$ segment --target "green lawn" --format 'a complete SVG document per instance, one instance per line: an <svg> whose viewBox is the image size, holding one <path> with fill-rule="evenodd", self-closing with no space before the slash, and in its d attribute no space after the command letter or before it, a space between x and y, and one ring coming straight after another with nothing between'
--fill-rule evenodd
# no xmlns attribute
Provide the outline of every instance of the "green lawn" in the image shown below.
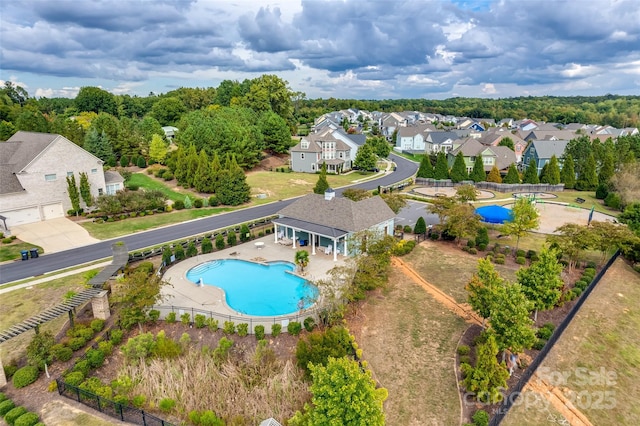
<svg viewBox="0 0 640 426"><path fill-rule="evenodd" d="M152 190L158 190L167 196L167 198L173 201L184 201L186 195L194 197L196 196L190 191L178 192L171 189L161 181L143 173L133 173L127 182L127 185L135 185L141 188Z"/></svg>
<svg viewBox="0 0 640 426"><path fill-rule="evenodd" d="M15 242L8 244L0 244L0 262L8 261L21 258L21 251L26 250L30 250L34 248L38 248L38 252L41 254L44 252L42 248L33 244L25 242Z"/></svg>

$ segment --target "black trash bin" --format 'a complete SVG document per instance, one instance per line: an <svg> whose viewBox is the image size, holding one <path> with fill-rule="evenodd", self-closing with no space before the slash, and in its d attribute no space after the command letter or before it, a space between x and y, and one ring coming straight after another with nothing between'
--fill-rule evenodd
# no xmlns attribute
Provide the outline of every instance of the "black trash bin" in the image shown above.
<svg viewBox="0 0 640 426"><path fill-rule="evenodd" d="M22 250L21 253L21 257L22 261L28 260L29 256L29 252L26 250Z"/></svg>
<svg viewBox="0 0 640 426"><path fill-rule="evenodd" d="M33 258L38 258L39 254L38 255L38 250L37 248L33 248L31 249L30 250L30 257Z"/></svg>

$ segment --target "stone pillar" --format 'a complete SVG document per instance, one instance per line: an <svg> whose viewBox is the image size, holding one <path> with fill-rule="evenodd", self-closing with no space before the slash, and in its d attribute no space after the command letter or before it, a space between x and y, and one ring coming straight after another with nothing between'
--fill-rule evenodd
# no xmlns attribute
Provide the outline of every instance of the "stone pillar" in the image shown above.
<svg viewBox="0 0 640 426"><path fill-rule="evenodd" d="M92 309L94 318L99 319L107 320L110 316L110 311L108 297L108 291L102 291L93 298L92 299Z"/></svg>
<svg viewBox="0 0 640 426"><path fill-rule="evenodd" d="M4 371L3 365L2 363L2 359L0 356L0 389L4 387L7 383L6 377Z"/></svg>

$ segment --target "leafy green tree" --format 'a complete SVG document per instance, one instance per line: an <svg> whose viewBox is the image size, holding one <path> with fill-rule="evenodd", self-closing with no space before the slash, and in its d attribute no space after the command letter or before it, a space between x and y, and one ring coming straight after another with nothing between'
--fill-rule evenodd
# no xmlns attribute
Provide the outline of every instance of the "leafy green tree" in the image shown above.
<svg viewBox="0 0 640 426"><path fill-rule="evenodd" d="M601 261L604 262L607 256L617 249L622 249L626 246L632 244L637 239L630 227L606 221L592 221L589 226L593 241L590 247L600 251L602 255Z"/></svg>
<svg viewBox="0 0 640 426"><path fill-rule="evenodd" d="M487 182L502 183L502 178L497 166L494 165L491 170L487 176Z"/></svg>
<svg viewBox="0 0 640 426"><path fill-rule="evenodd" d="M371 426L381 426L385 424L385 418L383 410L383 403L389 393L383 388L376 389L376 382L372 379L370 370L364 370L357 361L342 357L340 358L330 358L326 366L310 364L313 381L310 390L312 394L311 404L305 404L304 413L298 412L289 420L289 424L295 426L334 425L357 426L365 424Z"/></svg>
<svg viewBox="0 0 640 426"><path fill-rule="evenodd" d="M483 161L482 156L479 155L475 157L473 169L469 177L469 178L475 182L484 182L486 179L486 173L484 169L484 165Z"/></svg>
<svg viewBox="0 0 640 426"><path fill-rule="evenodd" d="M330 188L327 180L327 176L326 163L323 163L319 176L313 191L316 194L324 194L326 190Z"/></svg>
<svg viewBox="0 0 640 426"><path fill-rule="evenodd" d="M398 214L402 208L404 208L407 204L406 198L399 194L395 193L384 193L380 195L380 196L387 205L394 213Z"/></svg>
<svg viewBox="0 0 640 426"><path fill-rule="evenodd" d="M251 238L251 234L249 226L246 224L242 224L240 228L240 241L242 242L246 242L250 240Z"/></svg>
<svg viewBox="0 0 640 426"><path fill-rule="evenodd" d="M600 184L608 184L611 178L615 172L614 157L613 153L607 152L604 159L603 163L598 175L598 180Z"/></svg>
<svg viewBox="0 0 640 426"><path fill-rule="evenodd" d="M91 207L93 204L93 198L91 194L90 185L88 176L86 172L80 172L80 184L79 189L82 199L87 207Z"/></svg>
<svg viewBox="0 0 640 426"><path fill-rule="evenodd" d="M265 111L260 117L257 124L264 138L265 146L266 150L275 153L287 153L292 146L292 142L290 130L286 120L274 112L272 111Z"/></svg>
<svg viewBox="0 0 640 426"><path fill-rule="evenodd" d="M372 195L372 193L366 190L358 188L348 188L343 191L342 196L349 199L353 201L359 201L370 198Z"/></svg>
<svg viewBox="0 0 640 426"><path fill-rule="evenodd" d="M50 331L44 331L34 335L27 347L26 351L28 364L37 368L41 371L45 369L45 365L49 365L52 361L52 348L55 344L55 339L53 335Z"/></svg>
<svg viewBox="0 0 640 426"><path fill-rule="evenodd" d="M518 250L520 238L526 236L529 231L538 228L540 222L539 213L531 201L526 198L519 198L515 203L512 209L512 216L510 221L504 223L501 229L503 234L517 237L515 250Z"/></svg>
<svg viewBox="0 0 640 426"><path fill-rule="evenodd" d="M562 269L562 265L558 262L557 251L545 247L540 251L538 260L532 263L529 268L521 268L516 272L518 284L521 284L523 291L528 300L532 302L534 310L534 321L537 321L537 314L539 310L547 310L553 308L558 302L562 294L564 283L561 277Z"/></svg>
<svg viewBox="0 0 640 426"><path fill-rule="evenodd" d="M13 123L2 120L0 123L0 140L6 141L8 139L15 134L18 130L14 125Z"/></svg>
<svg viewBox="0 0 640 426"><path fill-rule="evenodd" d="M417 173L417 177L424 178L434 178L434 169L432 164L428 155L424 155L421 160L419 168Z"/></svg>
<svg viewBox="0 0 640 426"><path fill-rule="evenodd" d="M84 149L102 160L106 162L114 156L114 154L108 137L104 132L100 134L98 132L95 128L91 128L87 134L84 141Z"/></svg>
<svg viewBox="0 0 640 426"><path fill-rule="evenodd" d="M508 137L504 137L506 138L502 138L498 144L498 146L505 146L512 150L513 151L515 151L515 148L514 143L512 139Z"/></svg>
<svg viewBox="0 0 640 426"><path fill-rule="evenodd" d="M161 164L165 164L165 160L167 156L168 152L168 148L166 143L163 137L157 134L153 134L151 138L151 142L149 146L149 158L156 163Z"/></svg>
<svg viewBox="0 0 640 426"><path fill-rule="evenodd" d="M580 225L573 223L566 223L555 230L555 234L547 236L547 240L552 244L552 247L557 247L568 262L569 271L571 271L581 256L594 242L594 237L587 226Z"/></svg>
<svg viewBox="0 0 640 426"><path fill-rule="evenodd" d="M499 349L503 351L508 349L512 352L517 353L521 352L525 349L529 349L536 342L536 335L533 326L533 320L528 316L532 310L532 304L525 295L520 284L516 283L505 283L505 285L498 287L492 307L491 312L491 329L495 332L496 340Z"/></svg>
<svg viewBox="0 0 640 426"><path fill-rule="evenodd" d="M183 114L187 112L187 109L181 100L175 97L166 97L155 102L151 110L151 114L161 125L170 126L175 126L181 118Z"/></svg>
<svg viewBox="0 0 640 426"><path fill-rule="evenodd" d="M163 299L160 290L165 283L154 273L149 274L146 270L135 270L126 275L124 279L118 282L112 289L113 301L117 303L120 309L120 322L123 327L128 329L137 324L141 327L146 318L146 311Z"/></svg>
<svg viewBox="0 0 640 426"><path fill-rule="evenodd" d="M67 187L67 191L71 202L72 208L77 216L79 215L80 205L80 194L76 182L75 175L74 174L66 177Z"/></svg>
<svg viewBox="0 0 640 426"><path fill-rule="evenodd" d="M434 178L438 180L449 179L449 173L448 164L444 152L438 152L436 159L436 164L434 170Z"/></svg>
<svg viewBox="0 0 640 426"><path fill-rule="evenodd" d="M247 202L250 198L251 189L246 180L246 176L236 161L233 155L227 157L224 169L220 171L216 188L216 196L222 205L236 206Z"/></svg>
<svg viewBox="0 0 640 426"><path fill-rule="evenodd" d="M569 154L565 156L561 173L561 181L564 185L565 189L574 189L576 182L576 177L574 167L574 161L572 156Z"/></svg>
<svg viewBox="0 0 640 426"><path fill-rule="evenodd" d="M462 202L472 202L477 200L478 192L474 185L464 184L456 188L456 199Z"/></svg>
<svg viewBox="0 0 640 426"><path fill-rule="evenodd" d="M477 273L473 275L470 281L466 284L465 288L468 293L468 301L473 310L483 319L482 328L484 329L486 319L490 318L492 306L494 302L497 288L504 285L504 280L495 269L490 260L486 259L479 259Z"/></svg>
<svg viewBox="0 0 640 426"><path fill-rule="evenodd" d="M640 161L633 161L635 162L625 163L621 167L610 180L611 184L620 197L623 206L640 201Z"/></svg>
<svg viewBox="0 0 640 426"><path fill-rule="evenodd" d="M508 184L519 184L520 182L520 176L518 171L517 170L515 163L512 163L509 167L508 171L504 179L503 178L503 183Z"/></svg>
<svg viewBox="0 0 640 426"><path fill-rule="evenodd" d="M389 155L391 150L391 146L384 137L380 136L373 137L367 138L366 143L369 143L372 147L374 152L378 157L383 158L387 158Z"/></svg>
<svg viewBox="0 0 640 426"><path fill-rule="evenodd" d="M270 75L266 74L251 80L249 89L246 93L242 102L244 106L247 106L255 111L266 111L271 110L290 123L290 127L294 127L295 123L291 123L293 110L292 97L293 93L288 86L288 82L280 78L276 75Z"/></svg>
<svg viewBox="0 0 640 426"><path fill-rule="evenodd" d="M543 183L547 183L552 185L556 185L560 183L560 170L559 166L558 161L555 155L553 155L550 160L546 165L545 163L546 169L539 180Z"/></svg>
<svg viewBox="0 0 640 426"><path fill-rule="evenodd" d="M531 159L525 171L523 178L523 183L535 184L539 184L539 179L537 167L537 164L534 158Z"/></svg>
<svg viewBox="0 0 640 426"><path fill-rule="evenodd" d="M502 396L500 392L507 387L507 381L509 373L504 364L498 363L497 359L497 355L499 351L496 339L493 333L488 333L485 342L479 344L477 348L477 358L475 367L466 369L463 384L468 392L473 392L476 396L477 400L486 403L495 403L501 401Z"/></svg>
<svg viewBox="0 0 640 426"><path fill-rule="evenodd" d="M30 131L35 132L41 132L45 133L49 131L49 125L47 120L41 112L31 107L24 107L14 121L16 130Z"/></svg>
<svg viewBox="0 0 640 426"><path fill-rule="evenodd" d="M371 144L366 143L360 147L357 152L356 157L354 161L354 166L362 170L372 170L376 167L377 159L376 155L373 148Z"/></svg>
<svg viewBox="0 0 640 426"><path fill-rule="evenodd" d="M413 233L418 235L421 234L425 234L427 231L427 229L425 220L421 215L417 220L413 230Z"/></svg>
<svg viewBox="0 0 640 426"><path fill-rule="evenodd" d="M589 191L595 190L598 184L598 177L596 169L596 164L595 159L592 153L588 155L588 156L578 176L576 184L576 189L580 190Z"/></svg>
<svg viewBox="0 0 640 426"><path fill-rule="evenodd" d="M93 87L87 86L80 89L75 99L75 105L77 110L81 112L83 111L99 113L104 112L113 115L117 115L117 105L113 95L106 91L97 87Z"/></svg>
<svg viewBox="0 0 640 426"><path fill-rule="evenodd" d="M305 250L298 250L300 251L296 251L295 258L295 264L299 267L301 272L304 272L304 268L308 265L309 261L309 253Z"/></svg>
<svg viewBox="0 0 640 426"><path fill-rule="evenodd" d="M162 262L164 265L168 265L171 264L171 258L173 255L171 248L167 247L166 246L163 250L162 258Z"/></svg>
<svg viewBox="0 0 640 426"><path fill-rule="evenodd" d="M630 204L626 206L625 210L619 215L619 220L627 225L636 235L640 236L640 202L636 202Z"/></svg>
<svg viewBox="0 0 640 426"><path fill-rule="evenodd" d="M453 164L450 175L451 179L454 183L460 182L469 179L469 176L467 172L466 166L463 155L461 151L459 151L455 158L454 164Z"/></svg>
<svg viewBox="0 0 640 426"><path fill-rule="evenodd" d="M187 156L186 149L181 146L175 152L175 166L172 170L177 181L181 185L186 186L187 166Z"/></svg>

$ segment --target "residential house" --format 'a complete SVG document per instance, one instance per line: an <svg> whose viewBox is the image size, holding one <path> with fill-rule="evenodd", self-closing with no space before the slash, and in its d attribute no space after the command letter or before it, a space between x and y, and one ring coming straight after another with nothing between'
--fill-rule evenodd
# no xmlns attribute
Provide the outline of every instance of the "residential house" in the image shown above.
<svg viewBox="0 0 640 426"><path fill-rule="evenodd" d="M522 154L528 143L518 136L519 135L514 134L508 129L504 127L496 127L494 128L490 128L486 133L485 131L478 140L485 145L490 146L498 146L503 139L508 138L512 140L514 144L514 150L517 162L521 162Z"/></svg>
<svg viewBox="0 0 640 426"><path fill-rule="evenodd" d="M505 119L501 119L497 124L498 127L504 127L510 129L515 128L514 119L512 118L503 118Z"/></svg>
<svg viewBox="0 0 640 426"><path fill-rule="evenodd" d="M527 133L534 129L538 127L538 123L533 120L529 119L524 119L517 122L516 123L517 128L518 130L523 132L527 132Z"/></svg>
<svg viewBox="0 0 640 426"><path fill-rule="evenodd" d="M105 193L112 193L123 188L123 179L117 172L104 173L103 168L103 161L93 155L61 135L53 134L19 131L5 142L0 142L0 215L5 216L7 227L66 216L65 212L72 208L67 189L66 177L74 175L78 187L80 182L80 172L87 173L92 196L96 197Z"/></svg>
<svg viewBox="0 0 640 426"><path fill-rule="evenodd" d="M384 235L393 235L395 214L380 197L376 196L356 202L344 197L336 197L334 189L329 189L323 194L309 194L298 199L278 212L278 218L273 220L275 228L275 242L291 243L293 250L298 246L311 246L311 255L315 255L319 252L332 255L335 262L338 255L347 256L358 253L358 247L348 246L353 235L363 231L369 231Z"/></svg>
<svg viewBox="0 0 640 426"><path fill-rule="evenodd" d="M402 151L421 154L425 152L427 134L435 129L432 125L427 124L412 126L400 127L397 132L395 144L395 147Z"/></svg>
<svg viewBox="0 0 640 426"><path fill-rule="evenodd" d="M461 145L446 155L450 169L453 165L458 152L462 152L468 172L472 172L477 156L482 157L485 172L489 172L495 165L502 174L506 174L510 165L516 162L516 155L510 148L503 146L488 146L473 138L469 138Z"/></svg>
<svg viewBox="0 0 640 426"><path fill-rule="evenodd" d="M569 140L532 140L526 148L523 154L522 160L524 171L529 166L531 159L535 160L537 165L538 173L539 175L544 165L548 163L554 154L558 160L560 168L561 167L565 150Z"/></svg>
<svg viewBox="0 0 640 426"><path fill-rule="evenodd" d="M544 130L536 129L528 133L523 139L527 142L533 140L569 140L574 139L580 136L576 131L568 130L561 130L557 129L551 130Z"/></svg>
<svg viewBox="0 0 640 426"><path fill-rule="evenodd" d="M406 119L398 113L393 112L391 113L384 113L379 119L379 125L380 133L384 136L389 140L391 140L394 132L401 127L405 127L407 123Z"/></svg>
<svg viewBox="0 0 640 426"><path fill-rule="evenodd" d="M290 153L291 169L296 172L316 173L321 170L323 164L326 164L327 171L333 173L340 173L351 169L355 156L352 157L352 149L348 144L341 140L334 137L332 133L327 131L320 134L315 133L302 137L299 143L290 149Z"/></svg>
<svg viewBox="0 0 640 426"><path fill-rule="evenodd" d="M166 139L171 143L174 141L176 135L179 130L177 127L171 126L163 126L162 128Z"/></svg>
<svg viewBox="0 0 640 426"><path fill-rule="evenodd" d="M425 154L429 154L441 152L447 153L452 150L461 143L460 138L457 133L446 131L427 132L425 140L426 144Z"/></svg>

